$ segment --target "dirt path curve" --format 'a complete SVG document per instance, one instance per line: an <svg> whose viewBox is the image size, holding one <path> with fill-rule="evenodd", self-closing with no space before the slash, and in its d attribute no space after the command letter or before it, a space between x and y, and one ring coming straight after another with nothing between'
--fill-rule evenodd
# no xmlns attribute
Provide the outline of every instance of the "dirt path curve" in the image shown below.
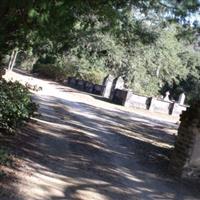
<svg viewBox="0 0 200 200"><path fill-rule="evenodd" d="M167 175L168 158L171 152L170 149L173 145L174 137L173 133L176 131L176 125L167 118L164 120L158 120L158 116L145 116L146 113L127 112L127 110L122 107L100 101L93 97L66 87L51 82L35 79L17 74L13 74L15 78L23 82L27 80L35 82L43 87L43 91L35 94L34 99L40 106L39 110L41 116L34 119L27 129L24 130L24 134L31 135L34 139L27 143L23 148L23 156L24 164L21 168L18 174L19 178L19 183L15 186L19 189L18 200L140 200L195 200L200 199L198 189L191 184L183 181L175 181Z"/></svg>

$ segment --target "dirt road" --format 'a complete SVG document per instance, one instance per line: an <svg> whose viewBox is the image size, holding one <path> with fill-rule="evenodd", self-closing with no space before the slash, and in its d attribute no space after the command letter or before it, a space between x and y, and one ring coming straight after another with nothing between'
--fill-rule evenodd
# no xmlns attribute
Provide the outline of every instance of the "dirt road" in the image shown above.
<svg viewBox="0 0 200 200"><path fill-rule="evenodd" d="M18 175L19 182L12 185L20 191L11 199L28 200L195 200L200 199L198 188L190 182L186 183L182 180L176 181L168 175L168 165L177 126L171 118L167 117L163 120L158 120L160 116L149 114L145 111L128 112L125 108L104 102L100 101L95 97L77 91L70 88L59 85L52 82L35 79L25 76L13 74L15 78L23 82L27 80L35 82L43 87L43 91L36 93L33 98L39 105L39 111L42 115L33 119L29 126L22 130L24 137L28 139L22 145L21 159L23 159L23 165L20 169Z"/></svg>

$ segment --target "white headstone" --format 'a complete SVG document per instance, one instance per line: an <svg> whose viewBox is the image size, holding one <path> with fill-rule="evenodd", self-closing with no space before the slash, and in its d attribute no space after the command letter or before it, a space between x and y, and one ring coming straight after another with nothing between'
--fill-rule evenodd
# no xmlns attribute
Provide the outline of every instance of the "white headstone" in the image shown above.
<svg viewBox="0 0 200 200"><path fill-rule="evenodd" d="M115 78L113 82L111 91L110 98L111 100L113 98L115 89L122 89L120 90L124 89L124 81L122 77L120 76L116 78Z"/></svg>
<svg viewBox="0 0 200 200"><path fill-rule="evenodd" d="M104 97L109 98L111 93L113 83L114 77L111 75L109 75L105 77L103 82L103 86L105 86L103 94Z"/></svg>
<svg viewBox="0 0 200 200"><path fill-rule="evenodd" d="M170 96L170 92L168 90L165 94L164 101L170 101L169 96Z"/></svg>
<svg viewBox="0 0 200 200"><path fill-rule="evenodd" d="M179 97L178 102L180 105L184 105L185 99L186 97L184 93L181 93Z"/></svg>
<svg viewBox="0 0 200 200"><path fill-rule="evenodd" d="M114 82L114 89L124 89L124 81L122 77L120 76L116 78Z"/></svg>

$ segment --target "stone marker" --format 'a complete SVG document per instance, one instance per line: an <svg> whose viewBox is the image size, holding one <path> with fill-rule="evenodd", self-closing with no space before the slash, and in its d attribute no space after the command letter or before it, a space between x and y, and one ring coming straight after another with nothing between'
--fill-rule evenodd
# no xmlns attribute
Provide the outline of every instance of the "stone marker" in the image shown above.
<svg viewBox="0 0 200 200"><path fill-rule="evenodd" d="M125 100L124 106L126 107L130 107L142 109L147 109L148 107L148 103L149 97L139 95L135 94L130 91L129 91L127 95L126 102Z"/></svg>
<svg viewBox="0 0 200 200"><path fill-rule="evenodd" d="M181 93L179 97L178 102L180 105L184 105L185 99L186 97L184 93Z"/></svg>
<svg viewBox="0 0 200 200"><path fill-rule="evenodd" d="M170 114L173 116L179 116L183 113L182 112L186 110L188 106L179 104L179 103L174 102L172 105L172 108Z"/></svg>
<svg viewBox="0 0 200 200"><path fill-rule="evenodd" d="M76 85L77 80L76 79L75 77L68 77L68 85L71 87L75 87Z"/></svg>
<svg viewBox="0 0 200 200"><path fill-rule="evenodd" d="M78 79L76 83L76 88L80 90L83 90L84 89L85 81L80 79Z"/></svg>
<svg viewBox="0 0 200 200"><path fill-rule="evenodd" d="M68 85L68 79L64 79L66 80L63 80L63 84L66 85Z"/></svg>
<svg viewBox="0 0 200 200"><path fill-rule="evenodd" d="M92 93L94 86L94 84L90 82L85 82L84 91L90 93Z"/></svg>
<svg viewBox="0 0 200 200"><path fill-rule="evenodd" d="M92 93L98 95L102 95L105 87L106 86L95 84L93 88L93 89Z"/></svg>
<svg viewBox="0 0 200 200"><path fill-rule="evenodd" d="M170 96L170 92L168 90L165 94L164 101L170 101L169 96Z"/></svg>
<svg viewBox="0 0 200 200"><path fill-rule="evenodd" d="M124 81L122 77L120 76L116 78L115 78L113 82L113 85L114 89L122 89L120 90L124 89Z"/></svg>
<svg viewBox="0 0 200 200"><path fill-rule="evenodd" d="M109 75L105 77L103 81L103 86L105 86L103 93L103 97L108 98L110 97L111 92L114 79L115 78L111 75Z"/></svg>
<svg viewBox="0 0 200 200"><path fill-rule="evenodd" d="M113 103L121 105L124 105L126 101L128 92L129 91L125 90L115 89L112 100Z"/></svg>
<svg viewBox="0 0 200 200"><path fill-rule="evenodd" d="M153 112L163 113L166 114L170 114L171 109L172 105L173 104L169 101L156 99L156 98L151 97L150 99L149 110Z"/></svg>
<svg viewBox="0 0 200 200"><path fill-rule="evenodd" d="M122 77L120 76L116 78L115 78L113 82L111 93L110 95L110 99L112 99L114 94L115 89L119 89L122 90L124 89L124 81Z"/></svg>

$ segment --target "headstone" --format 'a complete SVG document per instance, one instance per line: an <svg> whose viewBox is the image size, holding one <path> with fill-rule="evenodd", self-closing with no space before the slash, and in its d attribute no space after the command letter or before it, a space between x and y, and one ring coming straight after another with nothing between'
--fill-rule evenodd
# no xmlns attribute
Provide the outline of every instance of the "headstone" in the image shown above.
<svg viewBox="0 0 200 200"><path fill-rule="evenodd" d="M149 107L148 109L153 112L163 113L166 114L170 114L171 109L172 105L171 101L161 100L157 99L152 97L151 99L150 97L150 102Z"/></svg>
<svg viewBox="0 0 200 200"><path fill-rule="evenodd" d="M170 96L170 92L168 90L165 94L164 101L170 101L169 96Z"/></svg>
<svg viewBox="0 0 200 200"><path fill-rule="evenodd" d="M124 81L122 77L120 76L116 78L115 78L113 82L114 89L122 89L120 90L124 89Z"/></svg>
<svg viewBox="0 0 200 200"><path fill-rule="evenodd" d="M71 87L75 87L76 85L77 80L76 79L75 77L68 77L68 85Z"/></svg>
<svg viewBox="0 0 200 200"><path fill-rule="evenodd" d="M64 85L67 85L68 83L68 79L65 79L63 82Z"/></svg>
<svg viewBox="0 0 200 200"><path fill-rule="evenodd" d="M186 110L188 106L179 104L179 103L174 102L172 106L171 113L169 113L173 116L179 116L183 113L182 112Z"/></svg>
<svg viewBox="0 0 200 200"><path fill-rule="evenodd" d="M120 76L114 79L111 91L110 99L112 99L114 94L115 89L119 89L123 90L124 88L124 81L122 77Z"/></svg>
<svg viewBox="0 0 200 200"><path fill-rule="evenodd" d="M105 98L109 98L111 93L113 83L114 79L115 78L111 75L109 75L105 77L103 82L103 86L105 86L103 93L103 95Z"/></svg>
<svg viewBox="0 0 200 200"><path fill-rule="evenodd" d="M105 87L106 86L95 84L93 88L93 92L91 93L98 95L102 95Z"/></svg>
<svg viewBox="0 0 200 200"><path fill-rule="evenodd" d="M115 89L112 100L113 103L121 105L124 105L126 101L127 97L129 91L127 90L125 90Z"/></svg>
<svg viewBox="0 0 200 200"><path fill-rule="evenodd" d="M112 101L114 103L125 106L126 107L138 108L147 109L147 103L148 97L138 95L131 93L133 92L128 90L122 89L124 90L116 89L115 89Z"/></svg>
<svg viewBox="0 0 200 200"><path fill-rule="evenodd" d="M77 80L76 86L79 90L83 90L84 89L85 81L83 80L79 80L81 79Z"/></svg>
<svg viewBox="0 0 200 200"><path fill-rule="evenodd" d="M147 109L149 105L149 97L145 96L138 95L133 93L130 90L127 95L126 101L125 101L124 105L125 107L129 107L141 109Z"/></svg>
<svg viewBox="0 0 200 200"><path fill-rule="evenodd" d="M94 86L94 84L90 82L85 82L84 91L90 93L92 93Z"/></svg>
<svg viewBox="0 0 200 200"><path fill-rule="evenodd" d="M184 105L185 99L186 97L184 93L181 93L179 97L178 102L180 105Z"/></svg>

